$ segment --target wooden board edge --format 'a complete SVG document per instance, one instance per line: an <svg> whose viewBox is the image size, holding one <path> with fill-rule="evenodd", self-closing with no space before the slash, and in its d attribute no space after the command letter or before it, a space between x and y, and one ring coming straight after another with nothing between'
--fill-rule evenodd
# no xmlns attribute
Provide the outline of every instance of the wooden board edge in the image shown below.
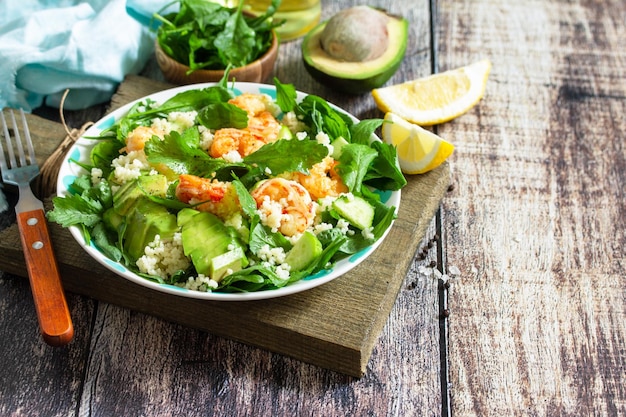
<svg viewBox="0 0 626 417"><path fill-rule="evenodd" d="M419 217L414 229L414 238L417 245L423 240L430 224L439 209L441 202L447 191L450 185L451 177L451 169L448 162L445 162L435 170L425 174L429 177L428 181L432 186L432 193L428 201L425 205L425 215ZM384 309L384 314L379 314L373 322L367 336L363 340L363 344L361 347L361 374L364 375L372 353L375 346L385 325L388 321L391 310L396 301L399 292L404 281L402 278L396 281L397 287L392 291L388 291L382 305ZM413 258L406 258L403 265L400 269L405 277ZM411 252L415 253L417 246Z"/></svg>
<svg viewBox="0 0 626 417"><path fill-rule="evenodd" d="M273 326L265 326L262 339L258 333L258 322L252 322L239 326L238 332L234 333L228 329L214 324L233 314L234 304L230 302L212 302L222 304L218 309L214 303L209 307L206 300L185 299L185 308L177 308L171 301L171 295L140 286L120 277L98 264L94 263L90 280L81 279L85 271L69 263L60 263L59 268L62 275L63 284L66 291L85 296L107 303L159 318L169 322L193 328L248 345L260 348L317 366L356 377L363 376L363 361L362 352L356 349L322 340L284 328ZM17 225L14 225L0 232L0 249L7 255L0 259L0 270L19 277L27 277L23 254L20 247ZM190 321L188 316L201 314L210 310L212 319L207 326L199 326L196 321ZM112 280L119 290L114 293L99 290L102 286L111 285ZM328 345L332 352L325 349L323 345ZM158 305L158 310L152 307Z"/></svg>

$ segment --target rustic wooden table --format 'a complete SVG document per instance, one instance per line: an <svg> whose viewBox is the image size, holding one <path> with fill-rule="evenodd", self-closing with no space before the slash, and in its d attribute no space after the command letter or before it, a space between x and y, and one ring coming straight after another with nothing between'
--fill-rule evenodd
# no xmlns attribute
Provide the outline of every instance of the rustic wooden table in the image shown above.
<svg viewBox="0 0 626 417"><path fill-rule="evenodd" d="M301 415L305 416L516 415L626 415L626 293L624 283L626 135L626 4L622 0L520 1L516 2L428 0L410 2L375 0L368 3L405 16L411 23L406 57L392 84L489 58L494 64L484 99L467 114L434 129L457 146L450 160L453 187L446 195L413 260L363 377L356 378L80 295L67 294L76 329L76 339L66 348L50 348L40 340L27 279L0 272L0 368L0 415L20 416ZM274 75L305 92L315 92L362 118L381 117L370 95L347 97L314 82L304 70L300 59L299 41L282 44ZM101 108L67 115L73 128L101 114ZM323 1L324 19L358 1ZM433 264L439 272L461 271L448 285L426 273ZM0 214L1 229L15 222L13 213Z"/></svg>

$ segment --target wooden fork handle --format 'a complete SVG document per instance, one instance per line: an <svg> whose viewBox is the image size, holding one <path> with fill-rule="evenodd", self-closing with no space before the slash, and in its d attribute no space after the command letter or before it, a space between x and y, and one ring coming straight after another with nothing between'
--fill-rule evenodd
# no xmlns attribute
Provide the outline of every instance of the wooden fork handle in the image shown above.
<svg viewBox="0 0 626 417"><path fill-rule="evenodd" d="M17 221L19 229L34 302L43 338L50 346L62 346L72 341L74 330L59 273L48 231L47 223L43 209L17 213Z"/></svg>

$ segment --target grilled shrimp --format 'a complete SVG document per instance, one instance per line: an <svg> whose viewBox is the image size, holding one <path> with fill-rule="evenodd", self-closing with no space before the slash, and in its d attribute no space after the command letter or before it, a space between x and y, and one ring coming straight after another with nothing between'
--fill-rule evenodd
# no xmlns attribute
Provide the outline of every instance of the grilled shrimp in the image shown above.
<svg viewBox="0 0 626 417"><path fill-rule="evenodd" d="M248 112L248 116L256 116L267 110L267 105L262 96L258 94L245 93L237 96L228 100L229 103L234 105Z"/></svg>
<svg viewBox="0 0 626 417"><path fill-rule="evenodd" d="M195 208L200 211L209 212L225 220L240 210L239 202L236 191L232 183L205 178L187 174L181 174L179 177L179 182L176 188L176 197L181 201L193 205L199 204Z"/></svg>
<svg viewBox="0 0 626 417"><path fill-rule="evenodd" d="M217 130L214 135L213 141L209 150L209 154L215 158L222 157L228 153L236 150L242 158L254 152L267 143L273 142L277 140L281 128L280 124L270 112L266 110L266 104L258 95L248 94L243 94L228 101L248 112L248 126L243 129L226 128Z"/></svg>
<svg viewBox="0 0 626 417"><path fill-rule="evenodd" d="M254 135L246 129L224 128L216 131L213 137L213 141L209 150L209 154L214 158L222 157L230 152L235 151L242 157L244 157L256 151L266 143L263 139Z"/></svg>
<svg viewBox="0 0 626 417"><path fill-rule="evenodd" d="M248 125L246 129L253 135L264 140L265 143L273 142L277 140L281 128L280 124L270 112L264 111L253 117L249 118Z"/></svg>
<svg viewBox="0 0 626 417"><path fill-rule="evenodd" d="M152 126L151 127L145 126L139 126L129 133L126 139L126 147L121 150L128 152L143 150L146 142L150 140L155 135L162 139L165 135L165 133L162 129Z"/></svg>
<svg viewBox="0 0 626 417"><path fill-rule="evenodd" d="M303 186L296 182L282 178L272 178L261 182L252 190L251 194L257 204L257 208L261 214L261 219L262 223L280 232L286 236L292 236L304 232L308 227L312 225L315 217L315 208L312 199L308 192Z"/></svg>
<svg viewBox="0 0 626 417"><path fill-rule="evenodd" d="M318 199L330 196L338 196L342 193L348 192L348 188L335 170L337 163L339 162L328 156L319 163L312 166L308 174L296 173L296 180L306 188L313 199Z"/></svg>

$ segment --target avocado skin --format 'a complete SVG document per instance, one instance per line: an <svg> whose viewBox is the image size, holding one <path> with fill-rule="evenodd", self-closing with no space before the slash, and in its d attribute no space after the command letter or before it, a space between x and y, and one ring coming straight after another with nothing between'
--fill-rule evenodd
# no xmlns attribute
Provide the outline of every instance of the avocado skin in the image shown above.
<svg viewBox="0 0 626 417"><path fill-rule="evenodd" d="M337 61L336 67L327 69L316 61L316 57L310 46L311 42L319 41L319 37L327 22L323 22L309 32L302 42L302 52L304 67L311 76L319 82L327 86L342 92L356 95L366 93L382 86L393 76L400 66L406 52L408 33L408 23L405 19L390 16L389 28L393 25L395 30L389 33L396 33L395 37L390 39L390 48L396 48L389 61L378 63L379 67L368 67L365 71L358 73L347 71L343 72L339 71L344 63Z"/></svg>
<svg viewBox="0 0 626 417"><path fill-rule="evenodd" d="M403 61L399 60L397 63L390 67L385 71L377 75L363 79L359 79L343 78L327 74L304 61L305 68L312 77L322 84L346 93L357 95L368 93L372 90L383 86L395 73Z"/></svg>

